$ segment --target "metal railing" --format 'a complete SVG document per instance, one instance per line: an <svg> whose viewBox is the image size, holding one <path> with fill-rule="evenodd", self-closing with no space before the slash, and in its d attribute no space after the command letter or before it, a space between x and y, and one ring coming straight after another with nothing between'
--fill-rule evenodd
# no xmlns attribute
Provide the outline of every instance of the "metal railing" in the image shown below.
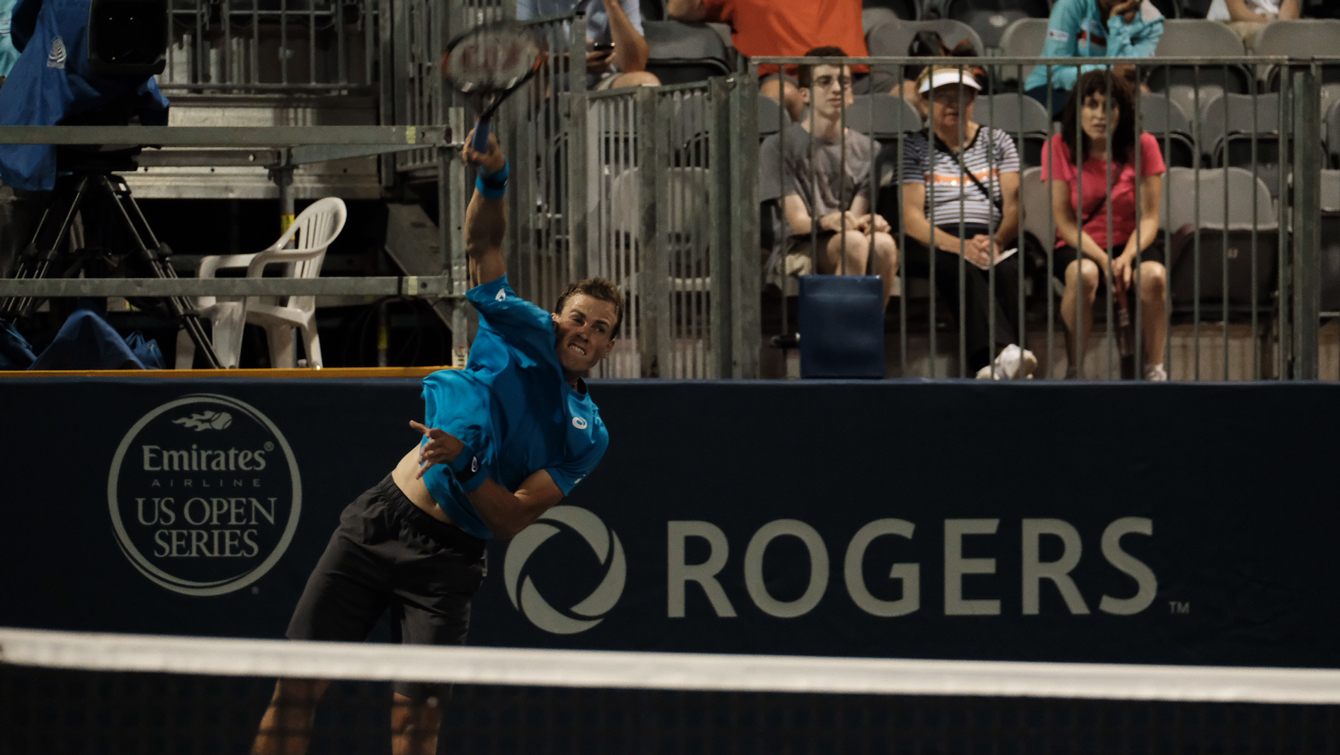
<svg viewBox="0 0 1340 755"><path fill-rule="evenodd" d="M1059 65L1136 66L1138 81L1154 91L1133 98L1134 119L1144 132L1155 135L1165 163L1156 242L1163 245L1165 280L1158 297L1132 295L1130 305L1136 362L1164 364L1173 379L1316 378L1323 352L1332 378L1340 376L1335 327L1320 335L1322 289L1330 306L1339 311L1340 248L1326 247L1337 259L1322 266L1321 222L1340 213L1340 173L1321 171L1331 161L1323 145L1320 82L1336 61L1253 58L1235 59L1084 59L1047 61ZM889 307L888 372L890 376L971 377L968 331L984 318L986 333L996 333L999 316L1008 319L1016 343L1037 353L1040 376L1118 377L1121 373L1120 302L1107 285L1096 303L1096 320L1086 353L1072 361L1060 347L1075 342L1064 322L1084 322L1083 296L1072 296L1076 309L1062 309L1063 278L1052 272L1060 252L1050 186L1043 182L1038 164L1044 145L1061 131L1050 115L1067 93L1051 90L1042 104L1020 91L1001 92L995 88L1003 70L1020 82L1037 60L1001 58L943 60L963 70L982 68L982 90L975 98L980 126L1005 130L1020 161L1020 189L1011 220L1022 230L1017 279L1004 291L997 276L1009 273L998 262L985 270L985 312L976 315L964 280L977 272L964 260L963 207L976 188L961 163L944 178L959 187L959 205L925 205L928 223L957 239L948 273L935 270L937 254L930 255L930 272L899 266L896 300ZM920 115L892 95L866 93L842 111L842 155L864 138L878 145L865 200L890 222L900 254L911 250L904 203L908 146L926 144ZM794 330L793 284L774 274L765 319L774 342L786 347ZM851 64L885 66L899 82L929 62L923 58L758 58L751 65ZM1279 92L1265 92L1253 72L1271 67L1283 72ZM784 110L775 108L761 136L792 126ZM771 250L775 262L793 242L781 223L782 233ZM981 176L995 193L1002 190L994 163ZM1120 176L1108 169L1102 194L1109 199ZM1334 207L1322 214L1319 200L1324 185ZM1136 148L1130 168L1142 176L1142 150ZM1146 338L1158 338L1166 332L1163 349L1146 349ZM992 235L1004 220L998 211L992 219ZM1110 259L1122 253L1109 242L1105 252ZM1074 170L1081 195L1086 173ZM1076 118L1074 143L1085 143ZM1141 262L1147 245L1137 228ZM1246 82L1243 93L1232 92L1234 81ZM1178 120L1184 103L1195 113ZM775 197L765 210L780 215ZM1134 200L1139 207L1141 187L1136 181Z"/></svg>
<svg viewBox="0 0 1340 755"><path fill-rule="evenodd" d="M723 377L756 375L758 333L748 313L758 290L737 257L758 244L741 241L757 221L739 217L731 198L753 193L753 143L743 150L733 118L757 97L753 81L740 77L675 87L639 88L588 93L584 65L568 65L568 60L584 60L585 38L582 15L534 20L549 41L551 53L541 73L503 107L500 132L513 166L513 189L509 194L509 277L520 296L550 306L571 281L594 275L606 276L625 289L629 306L615 354L596 370L601 377Z"/></svg>
<svg viewBox="0 0 1340 755"><path fill-rule="evenodd" d="M256 0L169 0L169 43L166 67L158 83L168 94L186 92L218 94L371 93L375 85L378 46L377 17L390 2L374 0L278 0L272 3Z"/></svg>

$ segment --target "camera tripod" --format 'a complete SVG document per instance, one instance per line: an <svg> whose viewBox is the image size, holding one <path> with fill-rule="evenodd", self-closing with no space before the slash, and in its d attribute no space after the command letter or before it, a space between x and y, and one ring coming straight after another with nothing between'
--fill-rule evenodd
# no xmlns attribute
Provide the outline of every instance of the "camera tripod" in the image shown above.
<svg viewBox="0 0 1340 755"><path fill-rule="evenodd" d="M54 199L44 212L31 240L18 257L13 278L40 279L51 277L74 277L87 268L92 273L99 267L114 271L125 262L147 271L153 278L178 279L170 260L171 249L157 239L122 177L105 169L78 171L58 179ZM69 252L62 251L80 210L96 203L105 208L116 218L130 243L132 257L88 246ZM190 300L182 296L163 297L170 315L192 340L210 368L221 368L219 360L199 315ZM13 297L0 300L0 316L13 320L30 315L43 300L35 297Z"/></svg>

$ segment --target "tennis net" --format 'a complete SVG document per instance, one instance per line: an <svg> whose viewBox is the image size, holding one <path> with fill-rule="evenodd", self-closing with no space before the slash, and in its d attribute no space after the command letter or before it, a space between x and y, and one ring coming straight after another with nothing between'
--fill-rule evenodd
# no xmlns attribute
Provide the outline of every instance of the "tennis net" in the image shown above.
<svg viewBox="0 0 1340 755"><path fill-rule="evenodd" d="M96 634L0 629L0 753L249 753L278 678L331 680L312 725L309 752L374 753L391 751L391 681L456 685L441 707L441 753L1340 753L1340 670L903 660L405 646Z"/></svg>

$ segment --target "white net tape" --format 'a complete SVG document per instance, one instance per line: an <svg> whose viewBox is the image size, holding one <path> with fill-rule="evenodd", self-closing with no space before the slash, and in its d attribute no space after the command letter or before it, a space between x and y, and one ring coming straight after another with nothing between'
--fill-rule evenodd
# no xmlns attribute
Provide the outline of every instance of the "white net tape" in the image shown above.
<svg viewBox="0 0 1340 755"><path fill-rule="evenodd" d="M0 629L0 663L54 668L241 676L413 681L540 686L780 692L981 696L1317 704L1340 704L1340 670L924 660L452 647L204 638Z"/></svg>

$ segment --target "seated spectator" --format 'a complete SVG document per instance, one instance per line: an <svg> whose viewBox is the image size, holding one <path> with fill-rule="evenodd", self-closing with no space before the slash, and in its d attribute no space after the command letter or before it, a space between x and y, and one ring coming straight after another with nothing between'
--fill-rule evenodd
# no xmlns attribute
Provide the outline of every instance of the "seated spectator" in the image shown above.
<svg viewBox="0 0 1340 755"><path fill-rule="evenodd" d="M660 81L655 75L645 70L650 51L645 39L641 15L640 0L618 0L607 5L605 0L517 0L517 20L526 20L578 11L586 14L586 24L588 89L603 90L635 86L660 86Z"/></svg>
<svg viewBox="0 0 1340 755"><path fill-rule="evenodd" d="M1152 57L1164 30L1164 17L1149 0L1057 0L1052 8L1042 58L1069 57L1119 57L1142 58ZM1046 106L1048 102L1048 69L1051 73L1053 116L1057 115L1066 102L1066 93L1072 89L1080 74L1103 66L1053 66L1039 65L1030 74L1025 83L1025 92ZM1119 66L1116 70L1133 82L1136 72L1134 66Z"/></svg>
<svg viewBox="0 0 1340 755"><path fill-rule="evenodd" d="M1248 48L1254 48L1256 36L1265 25L1276 20L1292 20L1300 18L1301 4L1300 0L1214 0L1207 14L1208 19L1227 22L1243 39Z"/></svg>
<svg viewBox="0 0 1340 755"><path fill-rule="evenodd" d="M875 146L872 140L859 132L841 127L842 111L853 102L850 66L817 65L800 67L800 95L808 108L812 83L816 99L801 119L764 141L759 154L761 197L781 199L784 274L800 276L814 272L814 261L820 274L866 275L868 268L881 277L886 305L894 289L898 253L887 221L871 211L870 178ZM811 57L846 56L840 48L820 47L805 53Z"/></svg>
<svg viewBox="0 0 1340 755"><path fill-rule="evenodd" d="M858 57L868 55L863 29L861 0L668 0L667 13L670 18L691 22L717 22L731 25L734 47L746 56L801 56L811 49L826 45L837 45ZM796 71L779 72L777 66L760 66L761 83L760 94L781 102L793 120L798 120L805 104L800 98ZM868 79L866 66L855 66L856 92L864 92Z"/></svg>
<svg viewBox="0 0 1340 755"><path fill-rule="evenodd" d="M1136 303L1127 296L1134 285L1140 297L1146 380L1165 381L1167 376L1163 363L1166 337L1165 312L1166 269L1164 244L1159 234L1159 209L1165 165L1156 136L1136 132L1132 88L1123 80L1095 70L1081 76L1064 109L1062 132L1050 138L1042 160L1042 180L1050 182L1057 239L1052 272L1066 283L1060 311L1067 329L1068 377L1078 377L1085 350L1085 341L1092 327L1094 305L1099 293L1111 283L1114 296L1126 298L1132 320L1136 317ZM1083 170L1077 175L1075 154L1084 154ZM1135 162L1138 143L1140 165L1138 179ZM1082 144L1075 144L1078 123ZM1077 299L1083 300L1077 316Z"/></svg>
<svg viewBox="0 0 1340 755"><path fill-rule="evenodd" d="M904 143L903 186L903 222L907 240L902 259L905 275L931 275L931 248L935 249L934 284L957 319L960 308L960 269L962 265L967 367L980 378L1020 378L1030 376L1037 363L1032 353L1018 348L1019 254L1000 259L1001 252L1018 248L1019 159L1013 138L1004 130L983 127L972 120L979 85L970 70L938 66L922 73L917 90L929 111L930 130L912 136ZM995 267L995 295L991 296L989 269ZM989 327L990 313L994 305L994 337Z"/></svg>

